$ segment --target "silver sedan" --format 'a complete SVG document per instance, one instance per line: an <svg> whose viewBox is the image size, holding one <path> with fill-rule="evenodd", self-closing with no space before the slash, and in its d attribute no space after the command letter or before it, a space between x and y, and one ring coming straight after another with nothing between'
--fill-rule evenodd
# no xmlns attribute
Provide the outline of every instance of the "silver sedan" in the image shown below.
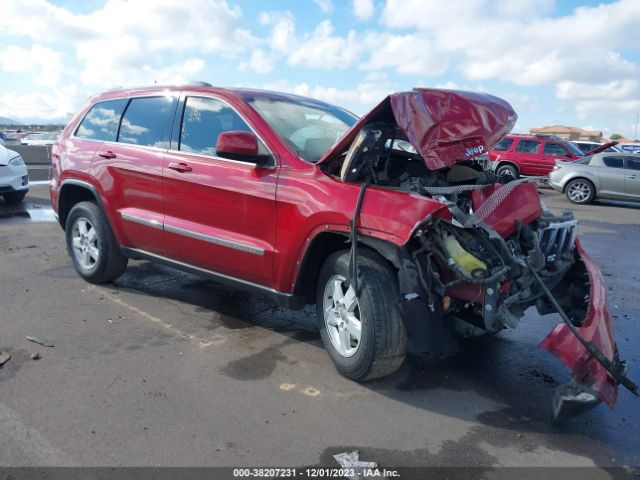
<svg viewBox="0 0 640 480"><path fill-rule="evenodd" d="M556 161L554 168L549 175L549 183L551 187L560 192L564 193L571 202L579 204L586 204L597 198L604 198L640 201L640 155L608 152L604 152L581 158L573 162Z"/></svg>

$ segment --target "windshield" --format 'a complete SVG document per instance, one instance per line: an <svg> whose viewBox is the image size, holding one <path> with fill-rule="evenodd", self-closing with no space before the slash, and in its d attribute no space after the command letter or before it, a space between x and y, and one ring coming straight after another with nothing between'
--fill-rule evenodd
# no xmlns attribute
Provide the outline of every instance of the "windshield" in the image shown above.
<svg viewBox="0 0 640 480"><path fill-rule="evenodd" d="M572 143L568 142L565 143L565 144L575 155L579 156L583 156L585 152L584 152Z"/></svg>
<svg viewBox="0 0 640 480"><path fill-rule="evenodd" d="M252 95L245 97L245 101L251 105L279 136L286 143L303 159L312 162L317 162L324 154L357 120L356 116L340 108L317 101L301 99L292 99L281 97Z"/></svg>

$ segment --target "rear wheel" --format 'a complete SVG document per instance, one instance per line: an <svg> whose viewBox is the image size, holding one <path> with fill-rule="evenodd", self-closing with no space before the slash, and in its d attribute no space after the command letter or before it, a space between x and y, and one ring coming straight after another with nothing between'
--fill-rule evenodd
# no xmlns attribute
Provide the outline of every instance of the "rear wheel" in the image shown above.
<svg viewBox="0 0 640 480"><path fill-rule="evenodd" d="M348 251L337 252L328 257L320 272L317 286L316 299L319 327L323 343L338 371L347 378L358 381L369 380L385 376L395 371L403 362L406 350L406 334L399 307L401 301L396 274L382 258L372 252L361 250L358 256L358 295L353 291L353 286L346 284L350 255Z"/></svg>
<svg viewBox="0 0 640 480"><path fill-rule="evenodd" d="M519 174L517 169L514 165L505 164L498 167L495 174L499 177L504 176L510 181L515 180L519 178Z"/></svg>
<svg viewBox="0 0 640 480"><path fill-rule="evenodd" d="M20 203L25 197L27 193L26 191L21 191L19 192L12 192L3 194L3 197L6 203L11 205L14 204Z"/></svg>
<svg viewBox="0 0 640 480"><path fill-rule="evenodd" d="M566 196L572 203L581 204L587 204L593 201L595 194L595 188L592 182L588 180L579 178L570 181L566 188Z"/></svg>
<svg viewBox="0 0 640 480"><path fill-rule="evenodd" d="M128 260L120 251L107 219L103 212L95 203L86 201L79 203L72 208L66 220L66 232L67 246L75 268L79 275L91 283L104 283L112 281L121 275L126 268Z"/></svg>

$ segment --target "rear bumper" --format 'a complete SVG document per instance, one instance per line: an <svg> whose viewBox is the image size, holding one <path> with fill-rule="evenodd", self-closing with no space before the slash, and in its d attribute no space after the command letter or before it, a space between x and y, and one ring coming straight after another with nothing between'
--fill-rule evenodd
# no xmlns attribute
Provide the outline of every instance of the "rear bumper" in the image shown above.
<svg viewBox="0 0 640 480"><path fill-rule="evenodd" d="M574 380L573 385L582 388L584 392L592 392L602 401L612 407L617 399L618 385L616 380L589 352L564 323L559 323L542 342L540 346L559 358L574 373ZM578 238L576 242L576 248L579 258L583 263L587 273L590 286L587 313L583 325L577 329L581 336L592 344L614 363L618 363L616 346L613 334L610 314L606 305L606 291L600 270L586 254Z"/></svg>

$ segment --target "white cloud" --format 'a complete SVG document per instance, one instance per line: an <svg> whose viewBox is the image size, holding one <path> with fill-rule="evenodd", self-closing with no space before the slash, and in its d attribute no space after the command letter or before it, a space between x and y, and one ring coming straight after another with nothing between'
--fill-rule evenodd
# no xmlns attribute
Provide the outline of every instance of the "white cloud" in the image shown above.
<svg viewBox="0 0 640 480"><path fill-rule="evenodd" d="M263 25L272 27L269 37L269 43L271 48L280 52L290 49L295 44L295 20L290 11L284 12L261 12L259 21Z"/></svg>
<svg viewBox="0 0 640 480"><path fill-rule="evenodd" d="M353 13L356 18L363 21L369 19L373 14L375 9L374 5L373 0L353 0Z"/></svg>
<svg viewBox="0 0 640 480"><path fill-rule="evenodd" d="M248 62L242 62L238 68L242 71L252 71L261 74L267 73L273 70L275 63L274 58L261 49L255 49L252 53Z"/></svg>
<svg viewBox="0 0 640 480"><path fill-rule="evenodd" d="M26 94L18 92L11 91L0 93L0 115L15 119L20 119L37 117L46 120L67 118L74 113L77 107L73 100L77 92L76 87L72 85L59 89Z"/></svg>
<svg viewBox="0 0 640 480"><path fill-rule="evenodd" d="M74 41L76 54L83 64L80 76L90 87L105 88L116 85L131 85L138 82L149 83L160 78L176 78L199 72L203 68L196 59L180 60L170 65L171 54L191 56L213 52L230 56L251 46L256 41L247 30L242 28L240 21L241 13L238 8L230 7L225 0L184 0L179 3L168 0L157 0L150 2L143 0L109 0L100 8L88 14L76 14L62 7L58 7L45 0L11 0L4 3L0 26L10 33L30 37L37 41L46 41L53 45L57 42ZM186 67L183 75L178 75L178 69Z"/></svg>
<svg viewBox="0 0 640 480"><path fill-rule="evenodd" d="M12 45L0 52L0 67L8 72L21 73L27 72L33 74L35 79L35 83L46 86L50 86L57 85L62 77L63 67L61 54L51 49L38 44L34 44L28 49Z"/></svg>
<svg viewBox="0 0 640 480"><path fill-rule="evenodd" d="M370 33L365 43L369 46L369 55L368 60L361 64L361 68L368 70L374 70L386 68L393 68L398 74L406 74L432 76L438 75L446 71L449 65L447 57L438 53L429 38L425 34L417 33L402 35Z"/></svg>
<svg viewBox="0 0 640 480"><path fill-rule="evenodd" d="M362 51L362 44L354 31L349 31L346 36L335 36L332 24L328 19L321 22L311 34L307 34L296 44L296 48L292 50L288 58L288 62L293 65L302 65L318 69L341 69L350 66Z"/></svg>
<svg viewBox="0 0 640 480"><path fill-rule="evenodd" d="M328 14L332 12L334 8L331 0L313 0L316 5L320 8L323 13Z"/></svg>

